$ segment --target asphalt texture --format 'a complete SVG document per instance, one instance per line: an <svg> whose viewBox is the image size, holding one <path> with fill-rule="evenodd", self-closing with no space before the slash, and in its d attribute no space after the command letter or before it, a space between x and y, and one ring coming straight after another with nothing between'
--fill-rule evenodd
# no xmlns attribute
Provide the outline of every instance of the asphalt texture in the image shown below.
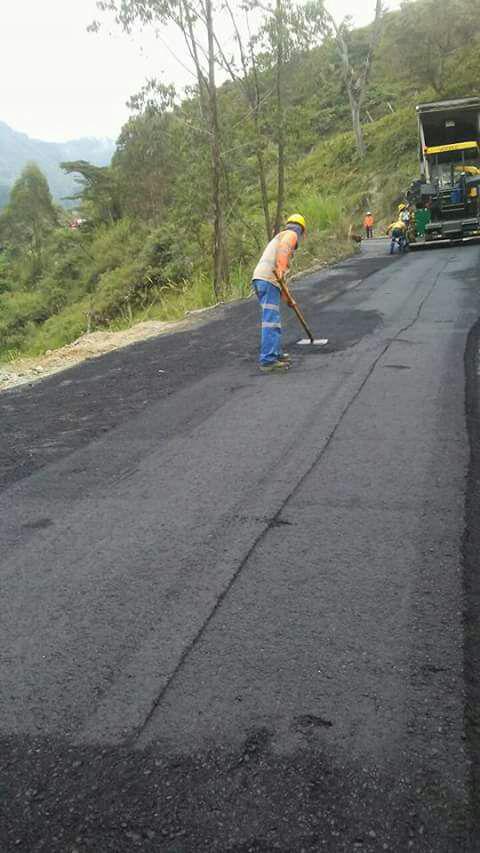
<svg viewBox="0 0 480 853"><path fill-rule="evenodd" d="M0 850L57 853L239 851L480 851L480 582L477 577L480 542L479 245L470 245L389 258L386 241L372 241L359 255L294 287L316 336L329 338L328 347L297 347L301 334L294 317L285 315L285 345L295 360L291 370L283 376L260 375L255 365L259 319L255 300L219 308L191 330L123 349L33 385L1 393L0 590Z"/></svg>

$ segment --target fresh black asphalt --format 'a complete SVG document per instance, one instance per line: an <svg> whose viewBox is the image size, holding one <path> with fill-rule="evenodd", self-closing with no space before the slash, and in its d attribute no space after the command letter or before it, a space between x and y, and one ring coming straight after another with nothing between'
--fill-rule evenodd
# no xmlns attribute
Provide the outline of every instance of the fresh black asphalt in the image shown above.
<svg viewBox="0 0 480 853"><path fill-rule="evenodd" d="M0 405L2 440L0 448L0 487L16 480L92 441L138 413L153 402L164 400L222 367L243 359L250 366L255 359L258 341L257 309L252 298L248 305L238 303L208 312L208 329L202 325L176 335L147 340L127 349L121 349L38 383L2 394ZM353 265L350 259L326 272L306 277L305 282L308 287L320 286L320 300L328 299L366 279L390 262L385 255L373 253L357 259ZM335 349L348 346L368 330L375 317L352 312L340 324L331 324ZM293 340L298 339L296 323L291 319L288 327ZM299 338L304 334L300 328Z"/></svg>
<svg viewBox="0 0 480 853"><path fill-rule="evenodd" d="M327 348L296 348L300 333L292 316L286 324L286 343L295 363L286 376L264 376L255 369L259 311L254 301L219 308L186 331L123 349L35 384L1 394L0 591L0 850L54 853L241 851L475 851L479 849L480 725L478 721L480 636L479 531L480 434L478 428L479 246L468 245L390 259L385 242L375 241L358 256L296 285L296 293L317 335L330 338Z"/></svg>

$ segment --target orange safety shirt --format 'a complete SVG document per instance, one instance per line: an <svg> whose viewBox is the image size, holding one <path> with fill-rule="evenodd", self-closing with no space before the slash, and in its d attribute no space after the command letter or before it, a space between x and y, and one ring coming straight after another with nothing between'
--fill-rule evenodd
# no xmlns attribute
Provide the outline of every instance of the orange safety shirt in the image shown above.
<svg viewBox="0 0 480 853"><path fill-rule="evenodd" d="M374 219L373 215L369 214L371 215L365 215L364 220L364 227L373 227L374 223Z"/></svg>
<svg viewBox="0 0 480 853"><path fill-rule="evenodd" d="M282 279L288 269L293 255L298 244L298 237L294 230L288 229L278 234L269 242L262 255L253 273L252 280L256 279L260 279L268 281L279 287L277 277Z"/></svg>

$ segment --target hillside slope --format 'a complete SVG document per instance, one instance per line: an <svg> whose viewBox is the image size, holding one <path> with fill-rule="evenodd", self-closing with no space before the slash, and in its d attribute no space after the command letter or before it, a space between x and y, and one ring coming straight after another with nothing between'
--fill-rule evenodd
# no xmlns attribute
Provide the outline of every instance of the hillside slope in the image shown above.
<svg viewBox="0 0 480 853"><path fill-rule="evenodd" d="M385 224L390 218L393 208L403 196L411 181L418 176L417 131L415 107L416 101L412 99L393 114L389 114L367 125L364 130L368 151L364 160L360 162L355 151L353 133L343 132L319 143L292 171L292 186L290 193L292 197L313 187L315 192L340 199L354 225L360 226L363 212L368 208L375 212L377 227Z"/></svg>

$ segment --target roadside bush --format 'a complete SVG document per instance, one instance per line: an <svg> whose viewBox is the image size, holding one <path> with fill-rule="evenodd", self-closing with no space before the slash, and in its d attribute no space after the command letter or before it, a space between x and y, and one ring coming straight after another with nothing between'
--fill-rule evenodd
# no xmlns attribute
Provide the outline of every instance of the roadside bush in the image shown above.
<svg viewBox="0 0 480 853"><path fill-rule="evenodd" d="M146 292L150 285L136 261L120 266L103 274L100 278L93 301L92 318L95 323L108 323L120 313L128 305L132 311L135 305L145 300Z"/></svg>
<svg viewBox="0 0 480 853"><path fill-rule="evenodd" d="M90 259L90 272L98 276L115 269L130 261L137 256L142 249L149 233L148 227L144 223L132 221L128 219L123 219L111 224L98 227L88 248Z"/></svg>
<svg viewBox="0 0 480 853"><path fill-rule="evenodd" d="M188 238L188 236L172 226L169 222L160 227L156 227L146 236L139 253L138 260L146 276L150 277L155 283L178 282L186 281L193 273L194 267L195 250Z"/></svg>
<svg viewBox="0 0 480 853"><path fill-rule="evenodd" d="M54 349L65 345L75 340L87 331L88 320L89 302L85 301L66 307L62 311L46 320L40 327L36 326L31 329L31 335L26 348L30 354L35 355L42 354L48 349Z"/></svg>
<svg viewBox="0 0 480 853"><path fill-rule="evenodd" d="M8 292L0 295L0 352L6 352L21 346L26 335L31 332L35 324L47 319L49 312L40 294L20 291L21 292Z"/></svg>

